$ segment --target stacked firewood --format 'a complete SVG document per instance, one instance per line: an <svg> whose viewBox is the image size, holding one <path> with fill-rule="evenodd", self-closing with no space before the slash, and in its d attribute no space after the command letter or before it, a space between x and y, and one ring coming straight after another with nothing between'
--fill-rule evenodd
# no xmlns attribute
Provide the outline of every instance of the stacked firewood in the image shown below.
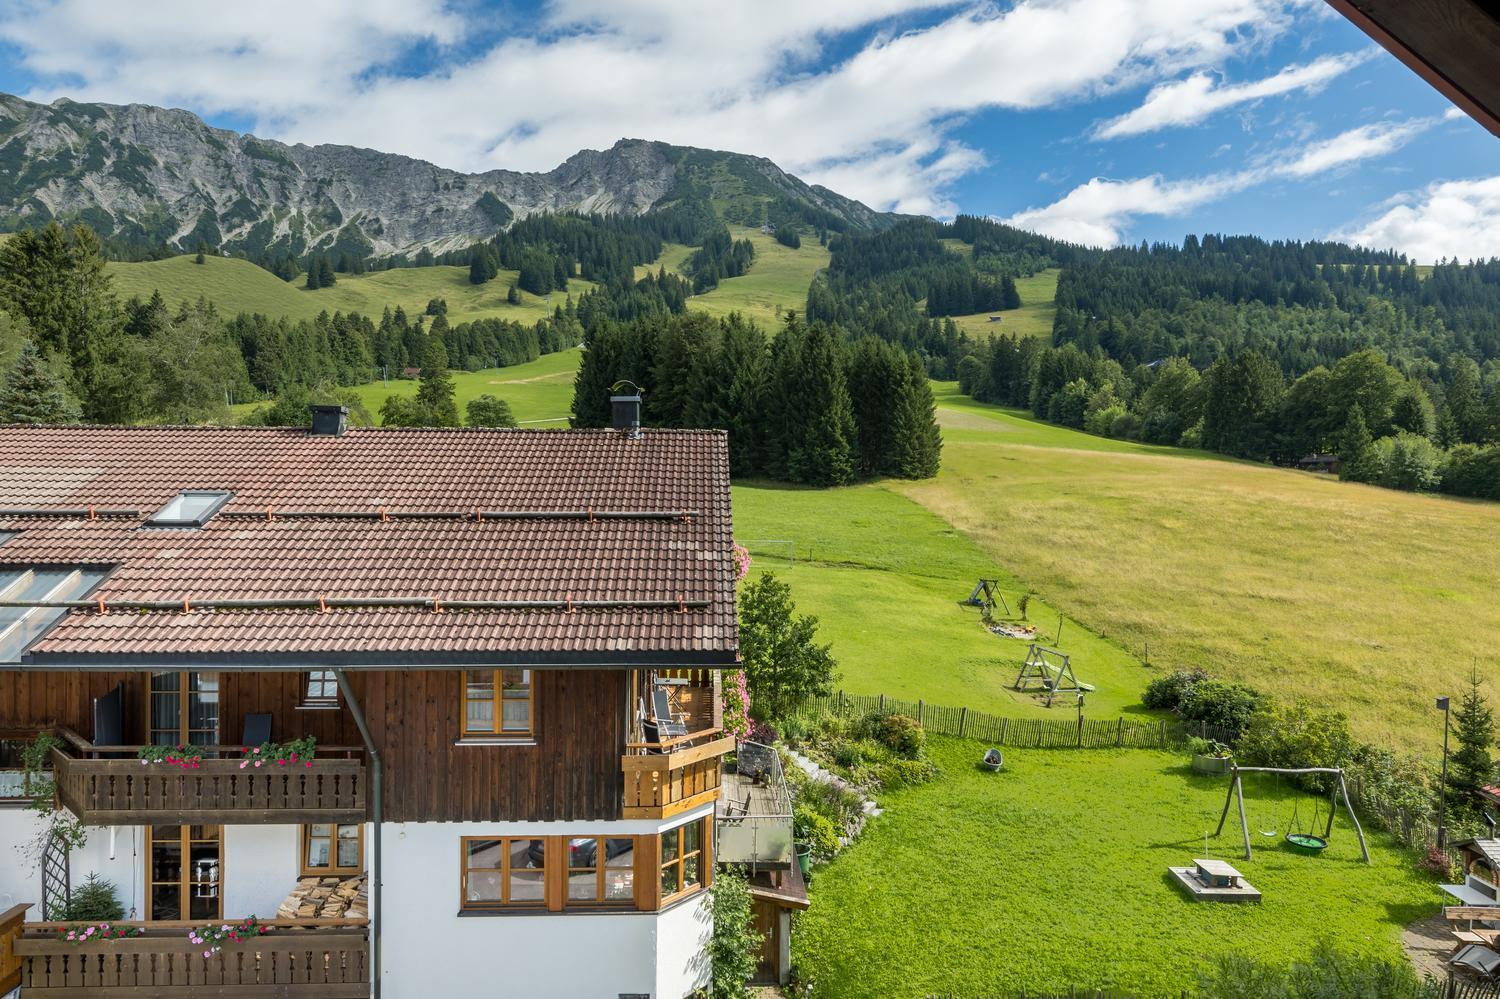
<svg viewBox="0 0 1500 999"><path fill-rule="evenodd" d="M368 902L365 876L361 875L352 877L303 877L278 908L277 917L283 919L309 919L368 918Z"/></svg>

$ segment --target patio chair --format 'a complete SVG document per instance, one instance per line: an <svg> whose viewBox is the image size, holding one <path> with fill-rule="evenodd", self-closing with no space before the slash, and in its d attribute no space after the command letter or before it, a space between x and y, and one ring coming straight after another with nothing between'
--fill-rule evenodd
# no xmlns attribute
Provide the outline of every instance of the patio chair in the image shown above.
<svg viewBox="0 0 1500 999"><path fill-rule="evenodd" d="M1467 970L1484 980L1494 979L1500 972L1500 954L1488 947L1476 944L1469 944L1456 953L1448 962L1452 967Z"/></svg>
<svg viewBox="0 0 1500 999"><path fill-rule="evenodd" d="M241 746L254 748L271 741L272 733L272 713L248 713L245 717Z"/></svg>
<svg viewBox="0 0 1500 999"><path fill-rule="evenodd" d="M686 736L688 732L685 715L672 713L668 691L659 687L652 691L652 720L656 726L659 737L664 740Z"/></svg>

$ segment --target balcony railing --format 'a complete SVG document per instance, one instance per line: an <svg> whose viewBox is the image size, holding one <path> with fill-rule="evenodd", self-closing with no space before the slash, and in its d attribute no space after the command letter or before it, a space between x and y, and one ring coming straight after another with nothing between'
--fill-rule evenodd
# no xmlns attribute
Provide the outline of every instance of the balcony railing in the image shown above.
<svg viewBox="0 0 1500 999"><path fill-rule="evenodd" d="M793 865L793 824L792 803L785 781L779 754L774 748L751 742L741 742L738 747L734 767L725 769L723 796L716 805L716 832L715 853L717 862L748 866L753 869L786 870Z"/></svg>
<svg viewBox="0 0 1500 999"><path fill-rule="evenodd" d="M205 958L203 945L192 944L187 935L197 922L115 922L111 927L140 927L145 935L75 943L61 938L69 923L27 923L9 932L18 982L26 999L132 999L144 996L202 997L215 996L339 999L364 999L370 995L368 927L366 920L266 920L270 933L240 942L229 943ZM0 916L0 975L5 969L5 924Z"/></svg>
<svg viewBox="0 0 1500 999"><path fill-rule="evenodd" d="M52 761L59 800L86 825L152 824L168 820L171 824L352 823L366 819L367 772L363 759L333 757L324 754L357 752L354 747L320 747L310 766L241 768L240 747L204 746L203 751L235 754L234 758L204 758L198 767L187 769L156 763L144 765L136 756L137 746L96 746L71 731L61 730L68 748L54 748Z"/></svg>
<svg viewBox="0 0 1500 999"><path fill-rule="evenodd" d="M720 729L710 729L657 743L629 743L622 764L625 785L623 819L665 818L717 800L721 792L721 758L734 747L734 738L721 735Z"/></svg>

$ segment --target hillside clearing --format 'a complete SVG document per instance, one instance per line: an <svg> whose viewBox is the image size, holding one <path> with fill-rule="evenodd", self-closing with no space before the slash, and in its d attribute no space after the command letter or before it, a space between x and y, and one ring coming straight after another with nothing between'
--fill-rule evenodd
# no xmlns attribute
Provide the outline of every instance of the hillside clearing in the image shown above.
<svg viewBox="0 0 1500 999"><path fill-rule="evenodd" d="M1191 775L1185 755L1143 750L1006 750L1006 770L992 775L977 767L981 743L936 737L929 748L943 775L931 784L883 795L884 812L845 853L814 873L811 905L793 936L794 959L821 999L874 996L990 996L1019 990L1062 993L1075 986L1161 995L1192 987L1200 970L1219 954L1240 953L1283 964L1329 942L1357 953L1397 958L1401 926L1437 907L1436 888L1384 834L1371 835L1372 865L1364 865L1347 820L1336 822L1329 850L1316 858L1259 842L1253 861L1240 858L1232 834L1209 842L1208 855L1230 860L1265 897L1259 904L1229 905L1189 901L1168 879L1167 868L1204 855L1204 832L1216 822L1226 779ZM1285 824L1293 802L1290 789L1255 786L1250 823Z"/></svg>
<svg viewBox="0 0 1500 999"><path fill-rule="evenodd" d="M545 298L523 292L521 305L506 304L507 289L518 274L502 270L496 278L482 285L469 284L467 267L447 266L396 269L359 275L339 275L335 286L309 292L300 279L290 283L245 260L209 256L201 266L188 255L158 261L107 264L107 270L121 299L148 298L158 289L171 308L206 297L227 317L246 312L297 320L314 318L321 312L356 312L378 321L385 308L401 307L413 318L422 314L431 298L446 299L450 324L493 317L530 324L551 314ZM568 292L576 296L592 288L593 283L574 278ZM554 292L553 305L559 304L564 296Z"/></svg>
<svg viewBox="0 0 1500 999"><path fill-rule="evenodd" d="M1002 333L1027 337L1038 337L1050 340L1056 311L1054 301L1060 268L1051 268L1030 276L1015 279L1022 304L1019 309L952 317L956 325L973 336L984 338ZM992 323L988 320L991 315L1001 316L1001 322Z"/></svg>
<svg viewBox="0 0 1500 999"><path fill-rule="evenodd" d="M803 311L806 307L809 288L815 273L829 264L829 251L818 243L815 234L805 234L800 248L794 250L777 242L774 237L750 228L730 227L734 239L749 239L755 247L755 257L748 272L740 277L723 280L716 288L689 299L689 307L718 317L737 312L771 332L780 324L780 312L789 310ZM688 253L677 253L681 248L670 247L660 259L671 270L679 268Z"/></svg>

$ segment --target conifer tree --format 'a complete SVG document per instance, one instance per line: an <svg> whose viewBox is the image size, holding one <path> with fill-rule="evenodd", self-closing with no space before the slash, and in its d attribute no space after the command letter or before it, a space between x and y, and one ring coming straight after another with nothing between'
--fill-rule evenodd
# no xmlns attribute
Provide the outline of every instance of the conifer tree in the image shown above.
<svg viewBox="0 0 1500 999"><path fill-rule="evenodd" d="M940 467L942 439L936 416L935 402L925 368L919 356L913 353L907 355L904 382L900 390L894 439L895 451L892 474L905 479L922 479L937 476Z"/></svg>
<svg viewBox="0 0 1500 999"><path fill-rule="evenodd" d="M459 425L459 415L455 399L455 389L451 373L448 369L448 359L440 337L430 336L420 376L420 382L415 398L426 426L455 427Z"/></svg>
<svg viewBox="0 0 1500 999"><path fill-rule="evenodd" d="M1454 806L1468 811L1476 805L1476 793L1482 788L1493 786L1497 778L1495 759L1496 733L1494 717L1481 690L1482 683L1476 667L1471 672L1468 686L1453 717L1454 731L1457 748L1449 756L1448 783Z"/></svg>
<svg viewBox="0 0 1500 999"><path fill-rule="evenodd" d="M1372 437L1365 421L1363 408L1357 403L1349 408L1347 421L1339 436L1337 452L1340 464L1340 478L1352 481L1369 481L1373 470L1369 467L1372 448Z"/></svg>
<svg viewBox="0 0 1500 999"><path fill-rule="evenodd" d="M25 341L0 390L0 423L53 424L76 422L79 416L77 409L66 397L61 381L49 370L41 353L33 342Z"/></svg>
<svg viewBox="0 0 1500 999"><path fill-rule="evenodd" d="M519 290L514 282L510 284L507 293L507 303L511 305L520 305L522 301Z"/></svg>
<svg viewBox="0 0 1500 999"><path fill-rule="evenodd" d="M793 481L821 487L849 484L854 477L855 424L846 382L840 347L826 326L820 322L807 327L798 352L798 362L787 385L787 394L798 402L794 412L798 420L790 435L786 455L787 476Z"/></svg>

